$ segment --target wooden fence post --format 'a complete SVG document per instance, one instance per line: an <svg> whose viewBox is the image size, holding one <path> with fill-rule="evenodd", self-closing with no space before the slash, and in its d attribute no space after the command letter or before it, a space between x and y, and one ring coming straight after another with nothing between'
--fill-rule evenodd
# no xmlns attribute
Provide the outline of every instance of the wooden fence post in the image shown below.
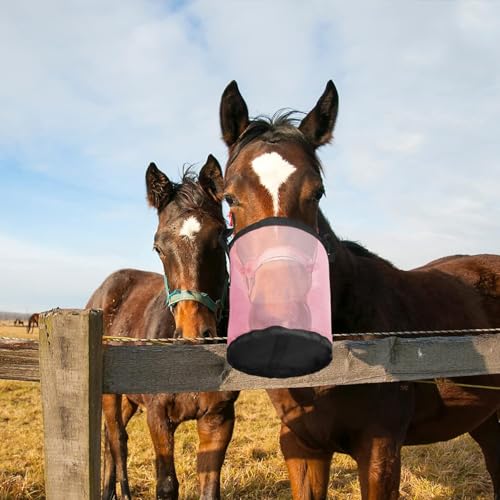
<svg viewBox="0 0 500 500"><path fill-rule="evenodd" d="M56 309L42 314L40 318L40 372L44 429L45 485L46 499L51 500L97 500L100 496L100 448L101 426L102 376L102 312L93 310L64 310Z"/></svg>

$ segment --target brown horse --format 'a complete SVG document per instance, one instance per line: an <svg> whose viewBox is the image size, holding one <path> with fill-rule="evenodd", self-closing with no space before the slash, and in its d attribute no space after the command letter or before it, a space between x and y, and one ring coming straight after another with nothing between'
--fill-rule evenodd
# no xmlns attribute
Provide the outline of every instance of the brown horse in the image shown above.
<svg viewBox="0 0 500 500"><path fill-rule="evenodd" d="M225 336L227 318L223 316L221 322L217 323L222 314L210 305L218 307L227 287L225 252L221 237L225 230L220 198L216 197L217 185L222 185L222 172L216 159L210 155L198 178L185 174L181 184L174 184L152 163L147 170L146 180L149 203L158 210L159 222L154 241L154 247L162 261L169 289L167 294L163 275L131 269L115 272L94 292L86 307L104 309L105 335L139 338L163 338L182 337L194 340L205 337ZM103 499L116 498L115 483L119 481L122 498L130 498L126 464L127 456L127 435L125 427L139 406L146 408L148 425L156 453L156 499L178 499L178 484L174 463L174 434L179 423L196 418L199 438L198 462L197 467L202 498L220 498L220 473L226 450L231 438L234 424L234 402L239 393L233 392L175 394L107 395L103 397L106 432L105 465L103 487ZM176 302L182 293L187 293L189 297Z"/></svg>
<svg viewBox="0 0 500 500"><path fill-rule="evenodd" d="M427 271L432 269L436 272L448 274L474 288L479 293L486 313L490 320L492 325L500 325L500 255L484 254L480 255L454 255L441 258L428 263L413 271ZM491 415L485 422L469 432L479 445L483 453L486 465L494 486L495 500L498 500L498 493L500 477L500 413ZM381 260L381 258L360 245L349 241L341 242L358 256ZM415 428L411 426L404 444L421 444L419 440L412 437L411 431ZM420 391L424 387L418 387Z"/></svg>
<svg viewBox="0 0 500 500"><path fill-rule="evenodd" d="M29 318L27 328L27 333L33 333L35 326L38 327L39 325L39 313L33 313Z"/></svg>
<svg viewBox="0 0 500 500"><path fill-rule="evenodd" d="M433 268L407 272L399 270L383 259L360 255L352 246L338 239L319 210L319 201L324 192L321 166L315 151L318 147L330 141L337 116L338 95L331 80L316 105L296 127L288 115L269 120L259 119L250 121L247 107L235 82L230 83L223 93L220 110L222 136L230 151L225 174L225 197L230 207L236 233L253 223L271 217L286 217L305 223L327 238L333 257L330 269L333 330L356 333L375 331L482 328L500 325L500 318L486 311L481 297L473 287L454 276ZM500 431L495 413L500 407L500 391L466 388L455 384L462 379L452 379L433 386L411 383L395 383L321 387L268 391L282 423L280 445L287 464L294 499L326 498L330 464L334 452L348 453L356 460L363 499L398 499L401 462L400 453L402 445L442 441L470 431L482 447L493 482L496 499L500 494ZM500 386L500 374L464 379L470 383Z"/></svg>
<svg viewBox="0 0 500 500"><path fill-rule="evenodd" d="M14 321L14 326L24 326L24 321L18 318L17 317Z"/></svg>
<svg viewBox="0 0 500 500"><path fill-rule="evenodd" d="M431 262L417 269L417 270L436 269L448 274L458 277L476 289L482 298L483 305L494 324L495 320L498 327L500 315L500 259L499 255L484 254L475 256L465 255L457 255L445 257Z"/></svg>

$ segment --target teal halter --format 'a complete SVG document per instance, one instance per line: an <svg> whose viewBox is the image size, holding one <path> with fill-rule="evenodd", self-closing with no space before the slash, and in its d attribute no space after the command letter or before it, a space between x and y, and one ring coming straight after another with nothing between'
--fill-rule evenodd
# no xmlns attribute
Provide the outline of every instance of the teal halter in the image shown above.
<svg viewBox="0 0 500 500"><path fill-rule="evenodd" d="M170 292L167 276L164 274L164 280L166 292L166 303L172 313L173 306L179 302L189 300L198 302L202 304L215 314L217 322L220 321L227 293L228 283L227 275L221 299L214 301L207 293L195 291L176 289Z"/></svg>

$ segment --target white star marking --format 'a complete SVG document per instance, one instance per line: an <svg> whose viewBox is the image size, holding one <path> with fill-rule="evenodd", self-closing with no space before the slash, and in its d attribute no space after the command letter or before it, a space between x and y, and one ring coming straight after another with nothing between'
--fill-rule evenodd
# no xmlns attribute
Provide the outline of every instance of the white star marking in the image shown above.
<svg viewBox="0 0 500 500"><path fill-rule="evenodd" d="M179 232L180 236L184 236L192 240L194 239L196 234L201 230L201 226L198 220L193 216L189 216L184 222Z"/></svg>
<svg viewBox="0 0 500 500"><path fill-rule="evenodd" d="M284 159L282 156L275 152L266 153L256 158L252 161L252 168L258 176L261 183L271 195L273 201L274 215L278 215L279 209L279 192L281 187L296 169L296 167Z"/></svg>

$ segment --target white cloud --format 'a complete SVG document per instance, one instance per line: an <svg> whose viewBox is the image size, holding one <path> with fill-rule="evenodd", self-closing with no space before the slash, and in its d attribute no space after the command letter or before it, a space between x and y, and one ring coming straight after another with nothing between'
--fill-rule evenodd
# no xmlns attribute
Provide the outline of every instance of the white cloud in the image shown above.
<svg viewBox="0 0 500 500"><path fill-rule="evenodd" d="M219 136L218 109L221 92L230 79L237 79L252 115L269 114L284 106L307 111L314 105L328 79L333 78L340 92L340 110L334 144L321 149L320 156L325 166L327 190L326 209L335 229L343 236L359 240L399 265L411 267L445 254L468 252L497 252L500 247L500 144L497 137L500 118L500 4L493 2L361 2L236 2L203 0L181 3L170 11L163 2L112 1L108 2L8 2L0 8L0 58L3 64L0 85L0 149L27 178L32 172L51 179L63 190L65 185L84 186L88 191L73 203L81 207L67 214L62 203L57 223L69 229L53 247L46 242L12 236L19 212L0 205L3 221L0 227L7 250L0 268L0 282L9 284L19 306L28 295L35 298L33 304L59 305L66 298L74 306L117 265L149 266L154 214L135 209L130 200L144 201L144 169L153 160L175 181L184 163L203 162L210 151L224 163L226 152ZM91 233L102 249L103 258L95 257L89 247L80 250L78 230ZM53 234L53 214L40 205L36 222ZM94 193L112 198L101 211L88 211ZM49 195L55 206L61 195L55 188ZM9 176L10 163L6 164L1 177Z"/></svg>
<svg viewBox="0 0 500 500"><path fill-rule="evenodd" d="M378 143L377 146L381 151L383 153L388 153L392 152L399 153L414 154L418 152L424 141L423 134L416 132L404 132L402 133L394 132L391 137Z"/></svg>
<svg viewBox="0 0 500 500"><path fill-rule="evenodd" d="M2 310L9 310L21 312L31 312L50 309L56 307L82 308L92 293L104 279L110 270L126 267L126 262L119 258L112 258L104 256L75 255L61 249L35 243L31 241L14 239L0 233L0 302Z"/></svg>

